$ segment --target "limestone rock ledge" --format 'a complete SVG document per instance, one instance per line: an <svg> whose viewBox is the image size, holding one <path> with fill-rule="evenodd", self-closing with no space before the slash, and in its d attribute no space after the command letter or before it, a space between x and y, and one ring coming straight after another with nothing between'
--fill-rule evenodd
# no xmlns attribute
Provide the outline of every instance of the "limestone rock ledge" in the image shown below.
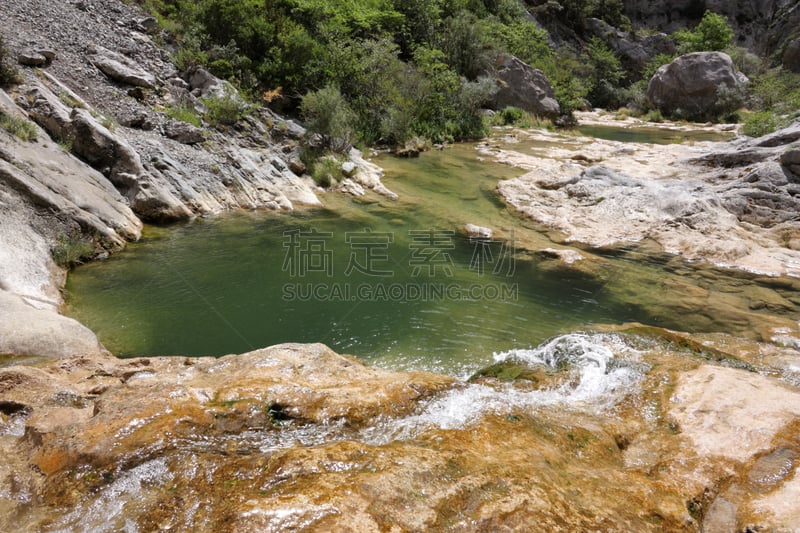
<svg viewBox="0 0 800 533"><path fill-rule="evenodd" d="M696 340L678 333L638 326L626 333L580 335L615 352L616 366L641 374L637 387L624 392L615 408L564 402L550 405L528 401L543 393L524 379L511 382L486 376L480 383L462 383L436 374L392 372L373 368L321 345L287 344L218 359L173 357L120 360L109 356L71 357L37 366L0 368L0 529L20 531L86 530L325 531L529 531L532 525L545 530L702 531L723 523L739 529L791 530L800 526L793 505L800 454L800 391L784 381L748 370L757 362L797 359L797 352L725 337ZM474 412L460 424L451 423L456 412Z"/></svg>

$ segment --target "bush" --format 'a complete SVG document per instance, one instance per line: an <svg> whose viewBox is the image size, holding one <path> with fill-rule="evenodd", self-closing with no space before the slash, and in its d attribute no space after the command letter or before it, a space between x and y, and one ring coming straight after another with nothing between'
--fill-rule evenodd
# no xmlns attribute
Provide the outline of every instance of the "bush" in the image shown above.
<svg viewBox="0 0 800 533"><path fill-rule="evenodd" d="M38 137L38 133L35 125L28 120L16 117L0 111L0 128L24 141L35 141Z"/></svg>
<svg viewBox="0 0 800 533"><path fill-rule="evenodd" d="M94 243L87 239L77 234L71 234L58 236L56 243L51 251L52 257L56 264L62 267L67 268L80 264L94 255L95 249Z"/></svg>
<svg viewBox="0 0 800 533"><path fill-rule="evenodd" d="M707 10L702 19L694 30L681 29L673 34L678 42L678 50L680 54L705 51L723 51L731 46L734 35L733 29L727 19L723 16Z"/></svg>
<svg viewBox="0 0 800 533"><path fill-rule="evenodd" d="M664 118L662 114L659 110L652 110L644 116L645 120L649 122L660 123L664 122Z"/></svg>
<svg viewBox="0 0 800 533"><path fill-rule="evenodd" d="M524 120L528 118L528 113L517 107L511 106L507 106L495 115L497 122L501 125L515 125L520 123Z"/></svg>
<svg viewBox="0 0 800 533"><path fill-rule="evenodd" d="M166 116L172 119L187 123L197 127L202 127L202 121L196 110L192 107L178 105L180 106L171 107L167 108L165 112Z"/></svg>
<svg viewBox="0 0 800 533"><path fill-rule="evenodd" d="M742 133L751 137L759 137L773 132L782 127L786 126L788 121L771 111L759 111L746 116L742 130Z"/></svg>
<svg viewBox="0 0 800 533"><path fill-rule="evenodd" d="M356 117L337 86L329 85L322 89L308 93L303 97L300 109L306 127L309 133L319 135L323 147L337 153L345 153L352 148L355 137L353 126Z"/></svg>
<svg viewBox="0 0 800 533"><path fill-rule="evenodd" d="M744 105L745 99L745 94L743 90L738 88L719 87L717 91L717 101L715 107L709 111L712 116L708 117L712 120L721 120L725 122L738 122L739 116L735 113Z"/></svg>
<svg viewBox="0 0 800 533"><path fill-rule="evenodd" d="M220 125L232 125L239 121L244 115L247 107L237 94L230 90L226 90L223 96L215 96L202 99L202 103L206 106L206 117L211 125L215 126Z"/></svg>
<svg viewBox="0 0 800 533"><path fill-rule="evenodd" d="M330 187L343 178L341 167L342 162L332 156L323 156L317 160L312 169L311 176L318 185L322 187Z"/></svg>

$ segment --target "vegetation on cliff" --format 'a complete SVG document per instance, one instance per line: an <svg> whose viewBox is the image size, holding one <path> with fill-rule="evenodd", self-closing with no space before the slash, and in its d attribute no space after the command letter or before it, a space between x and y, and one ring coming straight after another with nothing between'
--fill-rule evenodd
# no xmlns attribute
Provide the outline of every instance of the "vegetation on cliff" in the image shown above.
<svg viewBox="0 0 800 533"><path fill-rule="evenodd" d="M592 29L595 20L628 33L635 42L648 32L635 32L620 0L565 0L533 3L520 0L358 0L354 2L314 0L139 0L159 18L163 27L179 39L175 60L180 69L202 64L216 75L229 80L256 101L265 93L272 106L290 114L335 101L320 97L337 93L336 106L327 112L334 121L347 124L348 138L356 143L401 145L416 136L439 142L483 136L487 125L479 110L487 106L498 87L491 73L495 57L509 53L546 73L564 115L587 105L612 109L625 107L638 114L650 111L645 96L648 81L657 68L684 53L696 51L726 51L753 82L749 101L743 94L731 94L714 119L737 120L736 110L745 105L759 112L750 120L779 124L787 120L779 116L794 105L795 75L768 68L772 65L741 48L732 47L734 33L726 17L708 11L694 29L682 29L669 36L674 54L653 54L648 65L633 68L607 38ZM556 26L562 35L553 41L547 30ZM314 101L300 106L304 96ZM781 91L788 97L771 97Z"/></svg>

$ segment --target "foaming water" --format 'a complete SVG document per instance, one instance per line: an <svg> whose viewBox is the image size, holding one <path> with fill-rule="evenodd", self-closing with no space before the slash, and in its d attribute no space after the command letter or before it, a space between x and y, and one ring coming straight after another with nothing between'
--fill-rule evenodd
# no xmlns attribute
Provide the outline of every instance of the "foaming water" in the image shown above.
<svg viewBox="0 0 800 533"><path fill-rule="evenodd" d="M643 376L644 371L641 365L637 364L639 352L627 344L622 337L611 334L590 334L574 333L557 337L533 349L517 349L493 355L496 362L512 362L540 365L550 370L567 372L567 378L551 388L526 391L507 384L495 386L469 384L445 394L429 403L421 413L401 419L390 421L362 432L364 440L372 444L384 444L391 441L411 439L425 431L433 429L463 429L479 421L486 414L505 415L521 411L534 411L538 408L557 405L570 409L599 412L610 409L627 394L633 391Z"/></svg>
<svg viewBox="0 0 800 533"><path fill-rule="evenodd" d="M95 533L100 533L116 531L135 532L140 530L133 521L125 518L126 506L139 504L138 500L145 491L145 487L167 485L173 478L173 474L169 470L165 459L159 458L134 467L101 491L99 495L90 505L88 509L80 506L64 516L53 529L47 527L47 531L66 533L78 529ZM92 524L86 524L86 517L96 518Z"/></svg>

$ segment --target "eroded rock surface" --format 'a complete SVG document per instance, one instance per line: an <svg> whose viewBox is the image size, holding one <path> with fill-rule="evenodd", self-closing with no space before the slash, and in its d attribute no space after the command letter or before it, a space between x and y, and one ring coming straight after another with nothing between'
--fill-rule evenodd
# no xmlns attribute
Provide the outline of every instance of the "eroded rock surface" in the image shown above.
<svg viewBox="0 0 800 533"><path fill-rule="evenodd" d="M799 190L792 169L798 126L794 125L760 139L741 139L727 143L712 143L688 145L654 145L574 138L543 132L518 133L532 144L547 143L549 157L535 157L514 146L488 143L478 147L481 152L503 162L528 170L526 175L498 183L498 191L511 205L537 222L562 232L566 241L577 241L601 248L648 240L656 241L664 250L692 260L703 259L719 265L774 275L800 275L800 257L797 236L800 232L796 218Z"/></svg>
<svg viewBox="0 0 800 533"><path fill-rule="evenodd" d="M320 345L283 345L219 359L75 357L37 367L0 368L0 528L29 531L73 529L149 531L159 529L232 531L341 530L374 531L527 530L533 523L549 530L701 531L715 525L797 528L796 514L785 498L797 491L790 474L800 450L796 431L798 390L770 377L732 367L753 364L721 350L731 341L698 341L674 332L633 326L630 333L569 334L531 350L518 350L500 357L547 371L485 373L479 382L459 383L448 377L422 373L396 373L371 368ZM745 413L759 414L754 446L733 447ZM719 411L719 424L705 424ZM733 396L726 384L744 392Z"/></svg>

